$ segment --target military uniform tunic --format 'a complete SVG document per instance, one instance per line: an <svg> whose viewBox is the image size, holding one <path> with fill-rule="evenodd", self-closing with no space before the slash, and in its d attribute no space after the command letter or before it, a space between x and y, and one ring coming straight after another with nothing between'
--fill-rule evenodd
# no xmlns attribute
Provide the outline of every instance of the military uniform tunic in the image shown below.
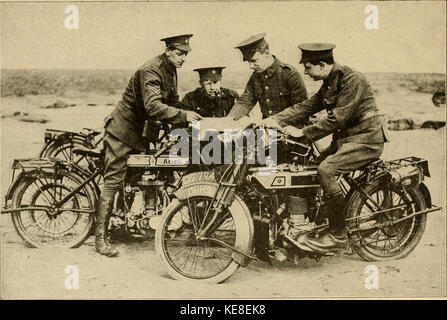
<svg viewBox="0 0 447 320"><path fill-rule="evenodd" d="M239 96L237 92L233 90L225 88L221 88L221 91L219 96L213 98L206 94L205 90L202 88L198 88L193 91L186 94L182 101L184 108L195 112L199 114L203 117L225 117L233 106L235 102Z"/></svg>
<svg viewBox="0 0 447 320"><path fill-rule="evenodd" d="M282 125L294 124L306 121L309 116L324 109L327 109L327 115L321 118L315 123L304 127L303 131L306 136L312 140L316 140L333 133L337 134L335 138L341 142L351 142L382 143L385 141L382 129L382 118L376 104L373 90L364 75L349 68L335 63L330 73L317 93L307 100L297 104L272 117Z"/></svg>
<svg viewBox="0 0 447 320"><path fill-rule="evenodd" d="M139 153L146 150L145 142L142 137L145 119L158 120L166 120L171 123L178 124L186 121L186 112L178 108L179 104L177 90L177 75L175 66L170 63L166 56L162 54L148 61L140 67L130 79L121 99L116 106L111 115L106 118L104 142L105 156L104 183L104 195L111 198L121 186L126 172L128 156L133 153Z"/></svg>
<svg viewBox="0 0 447 320"><path fill-rule="evenodd" d="M237 120L248 114L258 102L260 106L263 117L268 117L302 101L307 99L307 92L303 81L298 71L293 66L283 63L275 57L273 64L264 71L260 73L254 72L250 78L243 93L229 113L230 116Z"/></svg>
<svg viewBox="0 0 447 320"><path fill-rule="evenodd" d="M364 75L347 67L335 63L331 71L318 92L309 99L286 109L272 117L282 126L293 125L305 122L311 114L327 109L327 114L315 123L306 126L302 129L305 136L312 140L317 140L333 133L333 141L330 147L324 152L327 156L319 166L318 170L322 184L328 194L336 193L341 190L336 181L336 176L356 169L378 158L383 151L383 144L386 140L382 125L382 118L375 101L373 90Z"/></svg>
<svg viewBox="0 0 447 320"><path fill-rule="evenodd" d="M138 69L129 81L121 99L111 114L106 120L105 130L124 143L133 148L142 151L146 150L142 137L145 119L158 120L166 120L172 123L181 123L186 121L186 113L179 109L179 97L177 91L177 74L175 66L170 63L165 54L162 54L148 61Z"/></svg>

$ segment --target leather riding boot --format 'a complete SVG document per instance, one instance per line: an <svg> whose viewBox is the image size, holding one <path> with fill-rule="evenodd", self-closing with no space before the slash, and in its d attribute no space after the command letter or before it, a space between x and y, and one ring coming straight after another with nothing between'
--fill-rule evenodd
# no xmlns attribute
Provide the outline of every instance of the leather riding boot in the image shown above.
<svg viewBox="0 0 447 320"><path fill-rule="evenodd" d="M330 208L328 217L329 223L329 231L332 235L337 236L342 236L346 234L346 230L345 229L346 225L344 213L344 208L345 202L343 194L340 192L330 196L328 200L329 204L328 208Z"/></svg>
<svg viewBox="0 0 447 320"><path fill-rule="evenodd" d="M329 224L329 232L321 237L307 240L305 244L315 250L322 249L326 250L334 248L342 248L346 247L347 243L346 224L344 214L344 197L341 192L331 196L327 201L327 205Z"/></svg>
<svg viewBox="0 0 447 320"><path fill-rule="evenodd" d="M258 259L272 265L272 262L268 253L269 239L269 230L268 225L259 221L254 221L254 252Z"/></svg>
<svg viewBox="0 0 447 320"><path fill-rule="evenodd" d="M95 239L95 247L97 252L108 257L112 257L117 256L119 252L112 246L108 243L107 238L107 231L109 220L111 213L113 205L113 198L108 198L101 196L98 202L98 205L96 213Z"/></svg>

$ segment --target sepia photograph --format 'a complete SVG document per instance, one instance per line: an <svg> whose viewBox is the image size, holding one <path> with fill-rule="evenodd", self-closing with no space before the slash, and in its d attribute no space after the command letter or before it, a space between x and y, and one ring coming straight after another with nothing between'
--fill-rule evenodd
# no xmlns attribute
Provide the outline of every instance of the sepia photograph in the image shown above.
<svg viewBox="0 0 447 320"><path fill-rule="evenodd" d="M264 315L267 307L254 300L333 299L446 299L446 289L446 2L440 1L227 1L91 2L1 1L0 6L1 149L0 296L2 300L204 299L253 300L241 310L247 315ZM175 314L214 317L232 310L186 304Z"/></svg>

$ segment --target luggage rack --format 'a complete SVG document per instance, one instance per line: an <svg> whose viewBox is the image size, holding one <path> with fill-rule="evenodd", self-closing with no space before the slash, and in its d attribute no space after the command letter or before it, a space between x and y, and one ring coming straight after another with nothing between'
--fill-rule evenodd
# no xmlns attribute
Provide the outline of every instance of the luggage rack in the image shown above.
<svg viewBox="0 0 447 320"><path fill-rule="evenodd" d="M378 169L387 170L387 171L404 167L411 166L417 166L421 167L425 176L430 177L430 175L428 167L428 161L425 159L417 157L411 156L407 157L401 158L400 159L390 160L378 162L377 164L372 164L373 167L369 169Z"/></svg>

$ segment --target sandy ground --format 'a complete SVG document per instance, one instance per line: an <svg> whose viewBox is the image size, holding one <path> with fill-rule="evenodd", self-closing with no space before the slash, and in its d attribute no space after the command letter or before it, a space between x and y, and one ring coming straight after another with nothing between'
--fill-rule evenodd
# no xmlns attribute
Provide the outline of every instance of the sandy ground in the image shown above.
<svg viewBox="0 0 447 320"><path fill-rule="evenodd" d="M261 262L252 262L246 268L242 268L224 283L218 285L194 284L172 280L162 267L155 252L153 241L119 243L120 257L111 259L95 254L92 237L81 248L64 250L29 249L14 231L9 215L1 215L1 297L8 299L14 298L25 299L36 298L65 299L76 298L89 299L116 298L120 299L135 298L282 298L317 297L438 297L446 295L446 255L445 210L429 214L424 236L415 250L405 259L375 263L379 271L379 289L365 289L365 268L371 264L362 260L356 255L325 258L318 262L304 258L298 265L275 263L274 267ZM46 114L52 122L45 124L38 124L19 122L13 118L6 118L1 120L1 190L2 200L11 179L11 163L13 159L37 155L42 145L44 128L52 128L78 130L84 127L100 128L103 117L112 110L103 104L116 101L115 97L97 98L99 106L87 106L87 99L77 99L78 106L60 110L36 109L47 99L49 103L55 102L54 97L2 98L2 115L18 111ZM389 159L411 155L423 157L429 160L432 177L426 181L431 192L434 203L445 207L446 184L445 179L446 134L445 129L390 132L391 143L386 145L384 158ZM79 273L79 288L71 290L65 288L66 273L65 268L69 265L77 266ZM423 101L430 101L427 94Z"/></svg>

